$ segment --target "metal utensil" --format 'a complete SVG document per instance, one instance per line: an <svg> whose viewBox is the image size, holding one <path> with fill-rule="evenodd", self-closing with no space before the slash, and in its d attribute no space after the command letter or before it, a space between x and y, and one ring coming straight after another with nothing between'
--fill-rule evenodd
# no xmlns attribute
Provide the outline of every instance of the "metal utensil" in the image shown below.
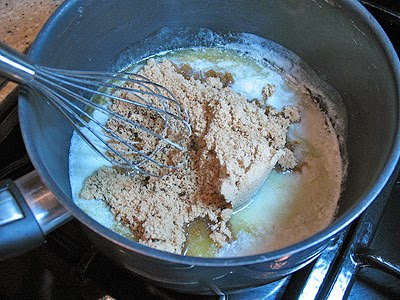
<svg viewBox="0 0 400 300"><path fill-rule="evenodd" d="M128 170L135 174L140 173L148 175L159 176L158 173L145 171L144 164L151 163L160 168L175 169L180 165L174 164L168 164L154 156L168 146L185 152L184 146L180 144L185 136L189 136L191 132L188 113L181 106L172 93L164 87L138 74L126 72L105 72L64 70L45 67L32 64L27 57L21 54L4 44L0 44L0 74L7 78L41 94L70 122L76 132L98 153L112 164ZM157 131L153 128L147 128L145 122L141 123L110 109L107 105L120 101L136 107L152 111L163 123L162 130ZM135 129L136 138L123 138L118 130L109 128L105 122L94 116L93 111L106 116L108 120L115 120L119 126ZM138 133L155 138L156 142L153 149L145 151L138 147Z"/></svg>

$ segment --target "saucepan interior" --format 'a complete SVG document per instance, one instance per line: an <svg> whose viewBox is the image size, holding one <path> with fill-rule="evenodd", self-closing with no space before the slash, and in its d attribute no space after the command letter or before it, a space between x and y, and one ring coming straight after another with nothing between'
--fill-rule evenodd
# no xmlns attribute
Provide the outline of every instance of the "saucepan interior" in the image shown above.
<svg viewBox="0 0 400 300"><path fill-rule="evenodd" d="M349 1L222 1L87 1L67 1L48 22L31 49L30 56L34 62L47 66L70 69L107 70L114 68L122 53L129 53L133 46L161 28L202 27L211 29L253 33L276 42L291 50L303 59L327 82L339 92L347 109L348 119L347 147L349 162L347 184L340 201L340 207L334 224L311 239L288 248L278 253L293 253L296 248L304 249L322 239L326 239L350 221L370 203L385 183L393 169L398 156L398 119L399 115L398 66L394 52L377 23L370 18L357 2ZM40 97L24 96L20 102L20 117L26 145L35 166L48 186L61 202L65 204L79 220L88 225L96 232L109 237L130 251L146 252L153 257L197 264L216 265L226 263L239 264L240 260L197 259L165 254L145 247L116 236L89 218L72 203L68 174L68 152L72 129L59 113ZM258 256L241 261L246 263L262 259ZM275 253L262 255L263 259ZM163 50L164 45L160 44L158 49Z"/></svg>

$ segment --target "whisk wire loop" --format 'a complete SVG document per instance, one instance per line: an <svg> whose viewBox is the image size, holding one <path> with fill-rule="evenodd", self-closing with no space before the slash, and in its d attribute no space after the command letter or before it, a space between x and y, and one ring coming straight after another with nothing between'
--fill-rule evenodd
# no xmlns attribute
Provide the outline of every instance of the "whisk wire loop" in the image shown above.
<svg viewBox="0 0 400 300"><path fill-rule="evenodd" d="M82 79L85 74L89 75L92 74L100 74L95 72L78 72L84 74L76 77L69 76L51 73L43 68L43 73L52 79L56 79L63 80L62 83L77 88L102 96L106 97L155 111L161 114L164 114L172 117L184 123L189 134L191 133L191 127L187 120L188 116L186 111L184 111L184 118L180 117L182 108L179 103L168 89L158 84L152 82L137 74L131 73L105 73L106 79L109 80L122 80L140 85L149 90L149 92L124 86L119 86L109 83L111 82L95 81L91 81L86 79ZM154 106L145 104L129 99L118 97L114 95L103 92L97 88L93 89L82 86L83 83L97 87L101 84L104 87L112 89L118 89L124 91L131 92L133 96L138 98L148 104L147 100L139 96L141 94L159 98L161 101L166 100L174 103L178 112L178 115L172 113L168 110L163 110ZM114 75L119 75L124 74L128 76L135 75L145 79L145 81L113 76ZM151 85L158 89L161 89L172 96L172 98L164 96L159 91L155 92L147 85ZM62 70L64 75L67 70ZM76 71L68 71L72 73Z"/></svg>
<svg viewBox="0 0 400 300"><path fill-rule="evenodd" d="M154 166L169 170L178 168L182 163L177 165L175 153L185 151L183 138L191 134L189 115L169 90L163 86L149 80L142 75L128 72L108 72L63 70L35 65L27 57L4 44L0 43L0 73L7 78L23 86L44 96L53 107L61 113L87 144L110 163L125 168L134 172L157 176ZM164 152L172 156L161 157ZM153 165L148 167L147 162Z"/></svg>
<svg viewBox="0 0 400 300"><path fill-rule="evenodd" d="M119 119L154 136L158 138L162 141L169 144L174 147L182 151L185 149L180 145L168 139L167 139L153 131L143 126L136 122L134 122L121 115L118 114L108 109L103 106L92 101L87 99L81 95L78 94L66 88L57 85L56 88L70 96L80 100L85 104L93 107L96 109ZM104 93L97 93L96 91L84 88L81 89L95 94L110 98L110 99L123 101L125 99ZM50 81L45 78L41 78L38 75L38 79L42 80L50 84ZM62 98L66 101L67 105L72 105L71 101L66 100L68 99ZM77 108L83 114L85 114L84 110ZM148 107L144 106L144 108L152 109L151 105ZM80 87L72 83L71 86Z"/></svg>
<svg viewBox="0 0 400 300"><path fill-rule="evenodd" d="M74 110L75 110L81 113L105 131L112 137L119 142L123 144L140 156L156 164L161 167L170 168L174 168L165 164L160 163L136 148L132 146L132 145L121 138L112 131L106 127L103 127L103 125L91 115L84 111L83 111L74 104L69 101L69 105L72 108L66 107L65 108L75 119L81 123L85 122L85 120L77 114ZM92 127L88 126L87 129L101 141L115 154L116 154L115 150L107 143L100 137L98 133L94 131ZM58 97L66 101L64 97L58 94ZM134 165L137 165L138 162L134 161ZM123 160L127 163L129 162L126 159Z"/></svg>
<svg viewBox="0 0 400 300"><path fill-rule="evenodd" d="M36 87L49 99L51 104L71 123L74 129L87 144L111 164L139 173L158 177L159 175L145 170L142 166L147 162L152 163L158 167L171 170L180 167L180 165L169 165L154 158L157 153L164 149L167 144L181 151L185 151L184 146L167 138L167 131L173 129L170 125L170 118L175 119L185 129L187 133L191 135L191 129L187 112L181 106L170 91L164 87L150 81L145 77L132 73L107 73L51 69L40 67L35 75ZM124 139L108 128L77 103L83 104L86 108L90 107L96 111L108 116L108 120L112 119L124 124L142 131L157 138L161 143L155 147L151 153L147 154L135 147L136 142ZM122 102L155 112L164 122L164 128L162 134L158 133L108 108L104 105L92 101L95 96L101 97L109 104L116 100ZM122 98L115 90L128 93L137 100ZM152 97L159 100L159 104L162 108L154 106L146 97ZM126 150L116 149L112 144L117 142L125 146ZM144 89L132 88L127 84L134 84ZM134 160L127 157L132 155L132 151L135 156ZM118 81L124 84L117 85ZM131 76L138 79L129 78Z"/></svg>
<svg viewBox="0 0 400 300"><path fill-rule="evenodd" d="M62 80L66 80L62 83L77 87L71 84L72 81L81 84L87 84L96 86L100 84L104 87L114 89L118 89L133 93L132 95L136 97L140 97L139 94L157 97L161 100L171 101L175 105L179 115L176 115L166 110L163 111L156 107L152 106L145 106L141 103L129 99L119 98L117 100L150 109L156 110L160 113L168 115L178 119L179 121L184 122L187 130L191 134L191 129L190 125L186 120L188 117L187 111L184 109L184 118L180 117L182 109L181 106L172 93L165 87L148 80L146 77L138 74L128 72L110 73L106 73L87 71L74 71L46 68L39 69L48 76ZM112 85L111 81L116 81L121 80L142 86L149 90L148 92L142 90L130 88L131 87ZM103 96L115 98L113 95L103 93L97 89L93 89L89 91ZM157 92L154 92L149 86L157 87ZM170 97L163 95L160 90L166 92ZM141 79L134 79L129 77L131 76L136 77ZM144 98L140 98L142 101L147 102ZM104 79L110 80L110 82L105 82ZM78 84L79 89L83 87ZM91 82L88 78L92 78ZM101 81L93 81L97 79ZM93 76L95 77L87 77L89 76Z"/></svg>
<svg viewBox="0 0 400 300"><path fill-rule="evenodd" d="M49 90L45 88L41 92L49 99L51 104L62 113L65 118L70 121L71 125L76 131L91 147L94 150L104 158L111 164L114 164L122 166L119 162L113 160L99 149L87 136L88 135L83 134L76 122L74 118L79 120L79 116L78 116L73 112L63 106L63 103L60 103L59 99L59 95L56 94ZM91 129L88 128L89 131L101 141L105 146L109 144L101 137ZM108 149L116 155L118 155L117 151L111 147ZM123 158L126 164L130 164L130 162ZM136 169L135 164L132 164L132 169Z"/></svg>

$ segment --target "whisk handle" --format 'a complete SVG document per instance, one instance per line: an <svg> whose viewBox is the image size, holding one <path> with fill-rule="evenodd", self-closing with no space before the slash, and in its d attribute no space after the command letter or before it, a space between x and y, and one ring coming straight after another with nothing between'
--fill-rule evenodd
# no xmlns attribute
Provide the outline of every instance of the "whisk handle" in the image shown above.
<svg viewBox="0 0 400 300"><path fill-rule="evenodd" d="M10 47L0 42L0 75L1 75L10 80L18 83L27 84L34 78L35 74L35 67L30 61L28 57L22 54Z"/></svg>

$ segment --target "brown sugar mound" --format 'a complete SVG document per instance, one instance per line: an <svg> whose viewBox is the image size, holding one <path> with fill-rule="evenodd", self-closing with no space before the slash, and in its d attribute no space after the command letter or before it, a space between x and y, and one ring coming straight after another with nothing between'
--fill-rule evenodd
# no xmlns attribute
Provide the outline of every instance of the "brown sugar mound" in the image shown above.
<svg viewBox="0 0 400 300"><path fill-rule="evenodd" d="M233 209L239 207L255 192L278 162L285 169L293 168L297 165L292 151L285 147L287 132L289 125L300 120L300 115L296 107L288 107L282 112L275 111L271 114L246 99L221 82L220 74L215 73L216 77L211 76L201 79L196 79L192 76L182 75L178 68L169 61L158 63L150 59L139 73L150 80L165 86L188 111L193 133L185 144L188 150L184 155L185 165L174 172L166 173L161 179L142 176L131 176L109 167L104 167L88 178L80 196L85 199L99 199L108 203L115 218L129 227L139 242L158 249L181 254L186 240L185 229L189 223L199 218L206 219L210 223L211 238L220 246L233 238L228 225ZM149 114L145 114L130 105L115 102L111 105L111 109L119 112L129 118L150 124L155 127L160 126ZM137 138L134 132L120 128L121 136ZM142 146L145 151L153 142L144 140ZM108 121L106 127L120 126L117 122ZM174 152L170 152L165 159L173 159Z"/></svg>

